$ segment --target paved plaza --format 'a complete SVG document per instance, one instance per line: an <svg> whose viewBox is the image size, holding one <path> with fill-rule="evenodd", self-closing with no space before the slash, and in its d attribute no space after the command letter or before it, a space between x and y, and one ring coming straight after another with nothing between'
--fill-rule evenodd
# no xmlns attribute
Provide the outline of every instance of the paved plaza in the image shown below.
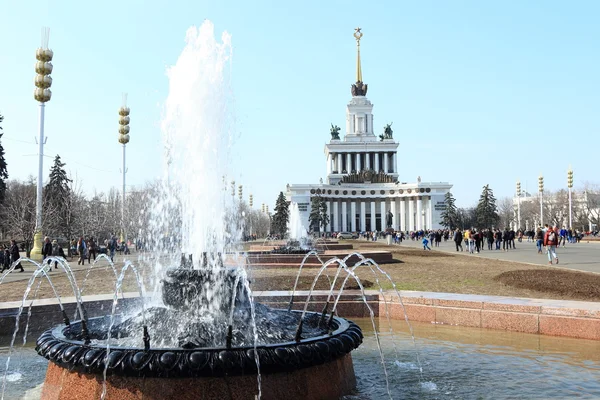
<svg viewBox="0 0 600 400"><path fill-rule="evenodd" d="M581 243L569 244L556 250L560 263L554 266L576 270L600 273L600 242L593 242L587 243L583 240ZM487 241L484 245L484 250L477 254L471 255L475 257L529 263L534 264L548 266L548 261L547 254L538 254L535 242L528 242L524 240L521 242L515 241L516 249L507 251L497 250L487 251ZM452 253L456 253L455 243L449 239L447 242L442 241L439 247L434 247L430 244L433 251L440 251ZM422 248L422 242L415 240L413 241L409 239L402 242L403 246ZM460 253L469 255L468 251ZM463 249L466 249L463 241Z"/></svg>
<svg viewBox="0 0 600 400"><path fill-rule="evenodd" d="M35 266L28 262L23 262L22 265L24 266L25 272L21 272L17 269L8 275L3 282L8 283L23 280L29 280L35 270ZM89 269L90 264L86 261L85 265L78 265L76 257L71 258L67 256L67 261L72 271L75 272ZM123 265L126 258L130 260L137 260L137 254L125 257L121 255L115 255L115 265L119 271ZM93 268L104 269L108 268L107 271L110 271L109 263L105 260L99 260L98 265ZM49 276L63 274L62 268L57 269L56 270L53 265ZM25 257L25 251L20 254Z"/></svg>

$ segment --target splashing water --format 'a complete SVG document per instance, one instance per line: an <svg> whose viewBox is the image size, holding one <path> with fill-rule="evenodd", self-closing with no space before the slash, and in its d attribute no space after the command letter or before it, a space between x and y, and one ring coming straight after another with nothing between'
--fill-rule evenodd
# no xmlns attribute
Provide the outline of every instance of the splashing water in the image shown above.
<svg viewBox="0 0 600 400"><path fill-rule="evenodd" d="M239 221L234 216L235 201L230 191L227 175L233 135L232 100L230 81L230 72L232 51L230 35L224 31L219 41L215 36L213 23L207 20L199 27L191 27L186 34L186 44L176 63L167 70L169 82L169 93L164 105L164 113L161 125L164 144L164 175L161 189L152 208L148 242L153 244L167 259L168 266L173 266L180 256L180 251L198 256L205 252L211 254L224 253L239 236ZM157 279L165 269L160 260L155 262ZM218 267L218 261L212 258L208 265Z"/></svg>
<svg viewBox="0 0 600 400"><path fill-rule="evenodd" d="M299 240L307 237L307 232L306 228L303 223L299 209L299 204L293 201L290 205L290 220L289 227L290 225L289 234L291 239Z"/></svg>

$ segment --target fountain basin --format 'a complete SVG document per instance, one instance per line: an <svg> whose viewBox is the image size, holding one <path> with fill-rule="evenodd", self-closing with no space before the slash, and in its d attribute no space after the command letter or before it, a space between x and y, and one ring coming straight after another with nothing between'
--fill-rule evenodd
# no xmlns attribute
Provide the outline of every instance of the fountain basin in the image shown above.
<svg viewBox="0 0 600 400"><path fill-rule="evenodd" d="M176 400L232 399L247 400L255 400L257 393L257 375L246 375L217 377L177 378L166 379L160 378L126 377L113 375L107 377L106 384L107 399L128 400ZM282 372L262 375L261 380L262 399L304 400L309 399L337 399L352 392L357 385L350 353L340 358L318 365L289 372ZM72 371L50 362L41 395L41 400L96 400L100 398L103 388L103 376Z"/></svg>
<svg viewBox="0 0 600 400"><path fill-rule="evenodd" d="M348 393L354 388L355 380L350 353L362 343L362 333L356 323L334 316L331 323L331 333L299 340L256 346L256 352L254 346L197 348L186 349L178 348L142 348L112 346L107 358L106 343L95 343L94 332L96 326L107 326L109 317L97 317L88 320L91 343L68 338L81 330L81 322L73 322L70 326L60 325L43 333L37 341L36 351L50 361L42 399L97 399L103 383L103 374L107 363L107 389L121 393L112 399L169 398L169 390L173 391L173 396L181 396L179 389L184 385L192 398L254 398L257 388L257 364L254 356L258 356L262 381L261 385L265 398L280 398L283 392L286 399L323 398L337 398ZM319 318L320 314L308 312L305 318ZM236 395L220 397L224 390ZM210 397L203 397L198 394L211 391ZM296 314L300 311L290 311Z"/></svg>

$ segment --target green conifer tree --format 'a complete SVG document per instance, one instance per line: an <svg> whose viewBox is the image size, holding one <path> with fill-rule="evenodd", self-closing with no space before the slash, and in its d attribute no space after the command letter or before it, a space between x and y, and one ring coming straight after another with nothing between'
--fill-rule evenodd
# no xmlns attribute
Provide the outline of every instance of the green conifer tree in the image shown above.
<svg viewBox="0 0 600 400"><path fill-rule="evenodd" d="M275 210L272 220L271 229L271 233L284 237L287 235L287 227L289 220L289 204L284 195L281 191L276 201Z"/></svg>

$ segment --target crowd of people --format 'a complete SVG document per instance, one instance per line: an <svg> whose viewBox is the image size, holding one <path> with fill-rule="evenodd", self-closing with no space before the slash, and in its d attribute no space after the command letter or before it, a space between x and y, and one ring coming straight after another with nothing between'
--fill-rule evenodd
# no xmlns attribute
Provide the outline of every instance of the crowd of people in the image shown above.
<svg viewBox="0 0 600 400"><path fill-rule="evenodd" d="M405 240L420 241L424 250L431 250L430 246L439 247L442 241L453 240L457 252L466 251L474 255L485 249L491 251L508 251L516 249L516 242L520 243L524 241L535 242L538 253L544 253L548 255L549 264L560 263L556 253L556 248L563 247L568 243L579 243L584 236L583 232L556 226L545 225L544 227L539 227L535 230L516 230L508 228L503 229L477 229L473 228L464 230L458 229L452 230L448 229L408 231L404 232L398 231L389 232L383 231L375 231L359 232L358 236L364 240L375 241L391 233L393 243L400 244ZM336 233L332 233L331 237L337 237Z"/></svg>
<svg viewBox="0 0 600 400"><path fill-rule="evenodd" d="M48 264L48 271L52 271L52 261L49 257L56 257L69 258L77 257L77 261L78 265L85 265L86 259L88 263L93 262L99 254L105 253L114 261L115 252L130 254L127 242L119 242L115 236L104 240L103 246L98 244L94 237L84 237L82 236L77 239L73 239L67 242L67 254L65 254L63 247L57 239L52 240L46 236L43 241L41 252L43 259L43 263ZM10 269L11 265L21 258L21 253L25 249L21 249L15 240L11 240L9 246L0 245L0 265L2 268L0 272ZM23 266L19 261L14 270L25 271ZM55 259L53 268L58 269L58 263Z"/></svg>

